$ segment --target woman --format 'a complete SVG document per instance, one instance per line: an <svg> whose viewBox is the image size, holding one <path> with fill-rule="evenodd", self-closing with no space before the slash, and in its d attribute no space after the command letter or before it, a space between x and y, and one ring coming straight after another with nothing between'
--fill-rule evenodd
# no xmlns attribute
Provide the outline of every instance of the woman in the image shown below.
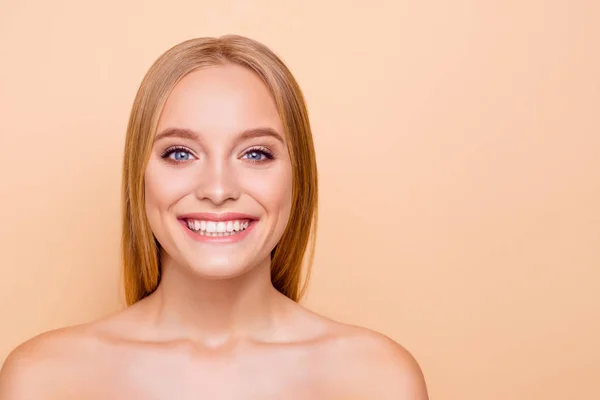
<svg viewBox="0 0 600 400"><path fill-rule="evenodd" d="M393 399L422 400L427 398L424 380L417 363L405 349L383 335L361 328L342 324L312 313L297 303L302 293L301 265L308 247L308 265L312 259L317 215L317 172L312 137L304 100L296 81L281 60L261 43L243 37L230 36L189 40L170 49L155 62L142 82L134 103L127 131L123 175L123 229L122 246L126 297L129 307L100 321L44 333L14 349L0 373L0 399L15 399Z"/></svg>

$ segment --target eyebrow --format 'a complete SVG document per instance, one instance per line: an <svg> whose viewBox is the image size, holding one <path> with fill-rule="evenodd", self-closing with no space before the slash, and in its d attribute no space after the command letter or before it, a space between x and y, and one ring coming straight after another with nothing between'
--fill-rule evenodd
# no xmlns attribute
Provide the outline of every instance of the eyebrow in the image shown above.
<svg viewBox="0 0 600 400"><path fill-rule="evenodd" d="M201 135L197 132L193 130L184 128L167 128L155 136L154 143L164 138L173 137L197 141L201 141ZM260 127L244 130L238 135L237 140L242 141L260 137L272 137L278 140L284 145L284 141L281 135L274 129L267 127Z"/></svg>

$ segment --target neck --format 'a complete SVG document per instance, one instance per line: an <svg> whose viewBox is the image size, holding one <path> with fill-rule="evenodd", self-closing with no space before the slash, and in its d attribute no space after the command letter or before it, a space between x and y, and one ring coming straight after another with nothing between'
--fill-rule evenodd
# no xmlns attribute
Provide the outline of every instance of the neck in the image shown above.
<svg viewBox="0 0 600 400"><path fill-rule="evenodd" d="M274 332L275 318L281 314L282 295L272 286L270 272L270 260L268 259L242 276L229 279L207 279L199 277L192 272L176 265L169 259L163 260L161 281L156 291L149 300L154 303L154 321L168 337L187 338L200 341L209 346L218 346L246 338L260 340L269 336Z"/></svg>

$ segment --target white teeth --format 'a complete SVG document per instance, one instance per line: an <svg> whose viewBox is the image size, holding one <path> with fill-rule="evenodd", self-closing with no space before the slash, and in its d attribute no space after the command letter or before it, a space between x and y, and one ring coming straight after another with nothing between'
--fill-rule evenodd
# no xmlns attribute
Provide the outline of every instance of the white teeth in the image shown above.
<svg viewBox="0 0 600 400"><path fill-rule="evenodd" d="M236 234L248 228L249 225L249 221L241 221L237 220L231 221L218 221L220 222L212 221L188 220L187 223L188 228L198 233L203 236L209 236L213 237L228 236Z"/></svg>
<svg viewBox="0 0 600 400"><path fill-rule="evenodd" d="M208 233L212 233L216 232L216 223L214 222L211 221L207 222L206 230Z"/></svg>

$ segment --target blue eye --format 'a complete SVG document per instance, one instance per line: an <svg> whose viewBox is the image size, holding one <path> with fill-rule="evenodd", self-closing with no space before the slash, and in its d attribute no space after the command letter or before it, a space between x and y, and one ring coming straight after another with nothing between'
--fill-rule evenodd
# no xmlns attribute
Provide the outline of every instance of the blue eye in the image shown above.
<svg viewBox="0 0 600 400"><path fill-rule="evenodd" d="M189 152L183 151L174 151L168 156L177 161L185 161L189 159L190 159L191 156Z"/></svg>
<svg viewBox="0 0 600 400"><path fill-rule="evenodd" d="M252 151L245 154L248 155L248 158L253 161L260 161L264 158L261 157L266 157L264 154L264 153L256 151Z"/></svg>
<svg viewBox="0 0 600 400"><path fill-rule="evenodd" d="M275 157L265 148L255 148L247 151L244 155L245 158L252 162L257 163L265 162L265 161L273 159Z"/></svg>
<svg viewBox="0 0 600 400"><path fill-rule="evenodd" d="M183 162L191 160L193 157L192 153L188 149L177 147L169 148L161 154L161 158L165 159L169 159L169 161L178 162Z"/></svg>

